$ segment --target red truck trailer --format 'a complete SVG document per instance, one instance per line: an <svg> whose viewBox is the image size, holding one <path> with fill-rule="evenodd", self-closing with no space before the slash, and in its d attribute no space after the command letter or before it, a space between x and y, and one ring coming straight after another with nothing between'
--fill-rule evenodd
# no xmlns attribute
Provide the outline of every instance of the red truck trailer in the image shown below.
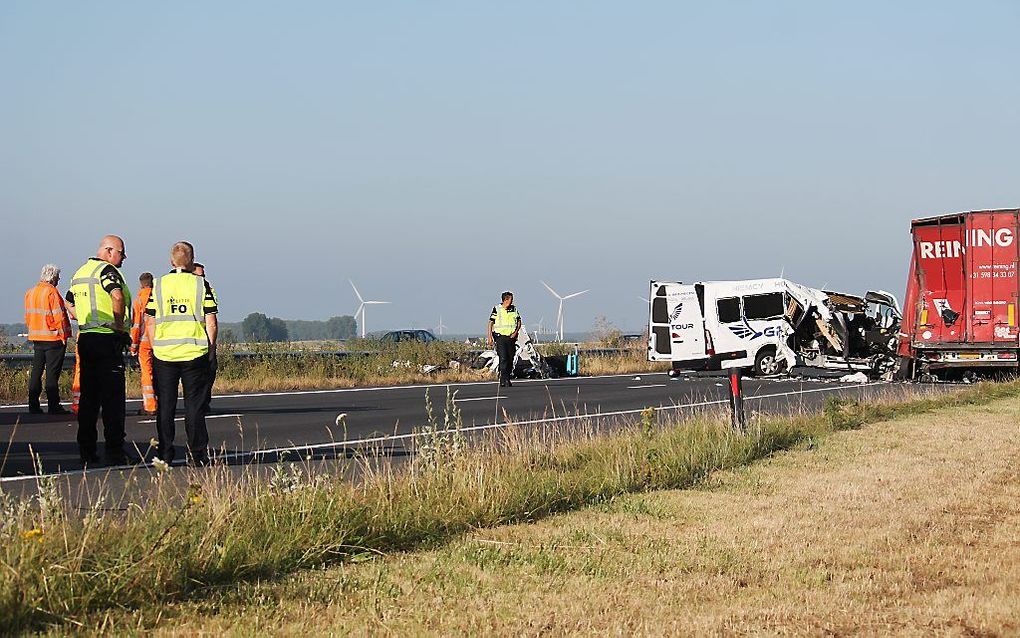
<svg viewBox="0 0 1020 638"><path fill-rule="evenodd" d="M1018 310L1020 243L1020 209L1000 209L957 213L913 220L912 225L913 252L907 285L898 355L904 358L904 371L914 378L946 377L986 369L1017 369L1020 352L1020 331L1018 327Z"/></svg>

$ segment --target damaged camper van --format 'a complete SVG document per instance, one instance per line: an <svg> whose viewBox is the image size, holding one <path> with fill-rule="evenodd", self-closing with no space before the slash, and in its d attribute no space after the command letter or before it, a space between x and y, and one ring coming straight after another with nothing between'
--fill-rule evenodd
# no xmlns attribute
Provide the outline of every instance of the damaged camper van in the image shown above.
<svg viewBox="0 0 1020 638"><path fill-rule="evenodd" d="M837 371L864 372L873 377L891 377L897 364L896 354L897 338L902 316L898 302L892 294L879 291L860 296L813 289L782 278L692 283L650 281L648 360L672 362L674 376L685 370L719 370L723 364L748 368L755 375L775 375L802 366Z"/></svg>

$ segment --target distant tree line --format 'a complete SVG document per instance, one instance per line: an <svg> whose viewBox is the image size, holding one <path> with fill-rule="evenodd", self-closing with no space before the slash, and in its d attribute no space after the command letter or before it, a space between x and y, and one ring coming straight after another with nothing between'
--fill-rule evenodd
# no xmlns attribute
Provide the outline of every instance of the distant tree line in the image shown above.
<svg viewBox="0 0 1020 638"><path fill-rule="evenodd" d="M219 339L223 343L246 342L274 342L297 341L342 340L357 337L357 323L352 315L336 316L324 321L308 320L287 320L268 316L262 313L251 313L241 322L220 322ZM20 323L0 324L0 349L24 349L27 344L23 338L15 336L27 332L26 324Z"/></svg>
<svg viewBox="0 0 1020 638"><path fill-rule="evenodd" d="M225 341L254 342L264 343L269 342L328 340L343 340L356 336L357 326L355 319L351 316L336 316L324 321L294 320L286 320L274 317L269 317L262 313L251 313L239 324L220 324Z"/></svg>
<svg viewBox="0 0 1020 638"><path fill-rule="evenodd" d="M27 333L27 326L23 323L11 323L9 324L0 324L0 351L9 352L21 350L29 350L29 343L22 337L16 336Z"/></svg>
<svg viewBox="0 0 1020 638"><path fill-rule="evenodd" d="M262 313L251 313L242 321L240 340L248 342L277 342L288 341L289 334L286 324L282 319L268 317Z"/></svg>

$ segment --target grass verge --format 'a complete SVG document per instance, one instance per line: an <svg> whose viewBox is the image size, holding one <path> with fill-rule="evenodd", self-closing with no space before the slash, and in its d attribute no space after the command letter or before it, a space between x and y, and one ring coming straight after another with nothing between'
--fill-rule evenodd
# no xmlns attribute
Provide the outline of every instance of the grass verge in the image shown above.
<svg viewBox="0 0 1020 638"><path fill-rule="evenodd" d="M1020 401L1005 399L978 406L963 406L876 423L860 430L804 440L792 449L748 465L714 473L694 488L638 493L532 523L474 530L434 550L391 554L378 559L209 590L188 601L95 617L90 624L116 634L148 629L155 635L479 635L704 636L727 635L1017 635L1020 625L1020 497Z"/></svg>
<svg viewBox="0 0 1020 638"><path fill-rule="evenodd" d="M491 380L495 377L489 372L451 363L466 358L469 346L450 342L381 344L373 343L351 345L352 349L366 348L378 349L376 354L343 358L279 344L256 349L254 357L236 361L229 346L222 347L214 390L217 394L321 389L435 383L439 384ZM624 374L668 370L665 364L648 362L643 346L616 353L585 357L580 362L580 373L584 375ZM0 403L22 403L26 400L29 370L10 368L0 363ZM126 383L127 397L140 398L140 378L137 370L129 369ZM60 377L61 396L66 400L70 396L71 372L66 370ZM565 349L557 344L543 344L539 349L554 355ZM438 371L423 373L422 366L442 366Z"/></svg>
<svg viewBox="0 0 1020 638"><path fill-rule="evenodd" d="M144 503L110 504L99 486L92 501L72 510L53 485L42 484L37 508L7 500L0 537L0 634L81 623L109 609L137 609L204 596L210 589L373 556L378 553L433 547L473 529L537 520L549 515L605 502L628 493L693 486L716 470L736 467L819 436L871 422L1020 395L1020 382L1003 384L983 384L955 393L870 403L836 399L829 402L824 413L755 420L747 434L734 434L717 415L659 422L651 409L637 422L608 433L593 423L568 428L508 429L493 438L467 446L457 434L436 433L425 440L413 463L401 469L366 462L358 482L343 481L339 472L302 473L299 466L281 467L271 481L237 478L222 470L195 471L184 494L169 482Z"/></svg>

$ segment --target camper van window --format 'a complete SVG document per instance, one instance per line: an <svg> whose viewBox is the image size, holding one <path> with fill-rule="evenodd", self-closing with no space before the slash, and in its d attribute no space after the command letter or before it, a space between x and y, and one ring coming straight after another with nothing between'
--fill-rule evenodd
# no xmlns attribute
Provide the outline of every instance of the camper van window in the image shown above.
<svg viewBox="0 0 1020 638"><path fill-rule="evenodd" d="M667 307L667 299L664 297L655 297L652 301L652 309L651 313L652 317L652 323L661 324L666 324L670 322L669 317L669 313Z"/></svg>
<svg viewBox="0 0 1020 638"><path fill-rule="evenodd" d="M776 318L782 317L784 313L784 302L783 293L773 293L747 296L743 298L745 315L748 320L758 320Z"/></svg>
<svg viewBox="0 0 1020 638"><path fill-rule="evenodd" d="M740 303L740 299L736 297L731 298L717 299L717 309L720 323L733 323L741 321Z"/></svg>

